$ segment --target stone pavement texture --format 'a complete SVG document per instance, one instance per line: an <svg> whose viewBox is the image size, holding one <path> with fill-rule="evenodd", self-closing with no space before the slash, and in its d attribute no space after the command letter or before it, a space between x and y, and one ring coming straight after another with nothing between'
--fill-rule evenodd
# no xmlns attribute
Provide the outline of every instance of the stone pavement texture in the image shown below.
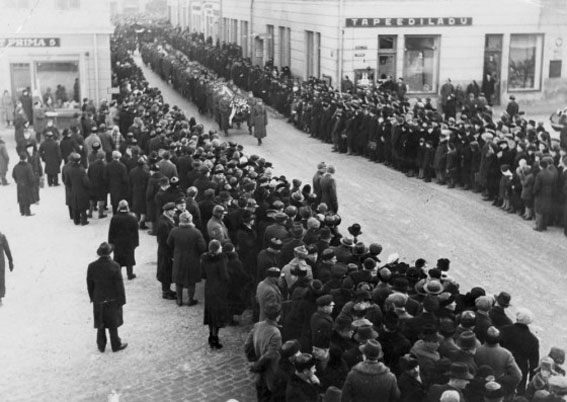
<svg viewBox="0 0 567 402"><path fill-rule="evenodd" d="M93 219L87 227L74 226L67 216L63 186L41 190L41 205L32 206L33 218L19 217L14 184L0 188L0 230L8 236L15 259L15 271L7 274L7 295L0 309L0 402L27 401L105 401L112 390L118 392L120 402L145 401L192 401L223 402L233 397L242 402L255 401L253 381L241 349L250 325L222 329L220 336L225 348L212 352L207 345L208 330L202 324L202 305L177 307L174 302L161 299L160 285L155 278L156 251L155 238L141 233L141 244L136 253L138 279L125 282L127 303L124 309L125 323L119 333L130 345L120 353L99 353L95 344L95 331L92 326L92 308L88 300L85 277L87 264L95 259L97 245L106 239L109 219ZM527 305L537 316L533 329L541 338L543 354L553 345L567 346L567 319L563 309L567 300L566 239L557 227L543 233L532 232L531 224L483 203L478 195L409 179L398 172L360 158L331 153L329 147L294 129L276 115L270 114L267 139L260 148L246 130L231 130L230 139L242 143L249 154L255 153L273 162L276 174L310 183L317 163L323 160L336 166L339 202L343 230L356 221L362 225L362 242L378 241L384 246L383 258L396 251L409 263L422 256L433 265L440 256L451 259L451 273L462 285L464 292L478 284L494 294L502 290L511 291L513 308ZM151 85L161 87L167 102L178 106L209 128L217 128L211 120L198 115L194 107L145 67L144 71ZM10 170L16 162L12 130L4 131L12 159ZM197 296L202 300L201 285Z"/></svg>

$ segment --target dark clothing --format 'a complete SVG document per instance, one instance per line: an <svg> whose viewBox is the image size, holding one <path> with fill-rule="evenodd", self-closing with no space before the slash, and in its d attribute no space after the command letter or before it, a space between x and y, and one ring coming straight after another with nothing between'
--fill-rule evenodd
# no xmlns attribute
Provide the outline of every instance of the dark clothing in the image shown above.
<svg viewBox="0 0 567 402"><path fill-rule="evenodd" d="M7 258L9 263L10 270L14 269L12 265L13 260L9 244L4 234L0 233L0 299L4 297L6 289L5 288L5 261L4 254Z"/></svg>
<svg viewBox="0 0 567 402"><path fill-rule="evenodd" d="M129 176L130 188L130 192L131 210L139 216L146 213L146 191L150 175L144 168L144 166L137 166L130 171Z"/></svg>
<svg viewBox="0 0 567 402"><path fill-rule="evenodd" d="M138 223L137 218L133 214L126 212L120 212L113 216L110 222L108 238L108 242L114 246L114 260L122 266L130 267L136 264L135 257L135 250L139 245Z"/></svg>
<svg viewBox="0 0 567 402"><path fill-rule="evenodd" d="M534 370L538 367L539 361L539 342L536 336L532 334L528 326L520 323L515 324L502 328L500 342L501 346L507 349L512 353L517 364L522 372L522 379L518 387L518 391L521 395L525 392L526 384L530 381L534 374Z"/></svg>
<svg viewBox="0 0 567 402"><path fill-rule="evenodd" d="M171 219L162 214L158 218L156 224L156 236L158 244L157 257L157 272L156 277L158 281L169 286L172 282L173 252L173 248L168 245L167 240L171 231L175 227L173 219Z"/></svg>
<svg viewBox="0 0 567 402"><path fill-rule="evenodd" d="M199 230L190 226L182 226L173 229L170 233L167 242L168 246L174 249L172 279L177 285L181 285L187 287L201 281L200 256L207 248L204 238Z"/></svg>
<svg viewBox="0 0 567 402"><path fill-rule="evenodd" d="M116 213L116 209L120 200L125 199L127 194L128 184L128 175L126 166L121 162L117 160L113 160L106 165L106 174L105 178L108 185L113 212Z"/></svg>
<svg viewBox="0 0 567 402"><path fill-rule="evenodd" d="M33 194L34 176L32 167L27 161L21 161L15 165L12 173L12 177L17 185L17 201L20 206L21 215L30 214L30 206L33 202Z"/></svg>
<svg viewBox="0 0 567 402"><path fill-rule="evenodd" d="M309 383L303 380L294 373L291 377L287 385L286 390L286 402L320 402L319 387L315 384Z"/></svg>
<svg viewBox="0 0 567 402"><path fill-rule="evenodd" d="M123 316L122 307L126 302L124 286L120 268L117 263L111 260L110 257L100 257L99 259L89 264L87 272L87 286L90 299L93 304L94 323L94 327L98 329L111 328L119 328L123 323Z"/></svg>
<svg viewBox="0 0 567 402"><path fill-rule="evenodd" d="M86 211L89 207L89 191L90 183L86 171L81 164L73 162L68 169L64 169L63 181L67 187L69 185L70 193L70 202L69 206L73 212L73 219L76 224L86 222Z"/></svg>
<svg viewBox="0 0 567 402"><path fill-rule="evenodd" d="M39 150L39 154L41 158L45 164L45 173L49 175L55 175L61 172L61 167L62 157L60 148L57 142L51 138L46 138L46 140L40 145Z"/></svg>
<svg viewBox="0 0 567 402"><path fill-rule="evenodd" d="M228 320L227 298L227 294L229 283L229 277L227 267L227 256L223 253L215 254L209 252L202 254L200 263L202 276L206 281L204 291L205 304L204 309L204 319L203 324L219 328L224 327Z"/></svg>

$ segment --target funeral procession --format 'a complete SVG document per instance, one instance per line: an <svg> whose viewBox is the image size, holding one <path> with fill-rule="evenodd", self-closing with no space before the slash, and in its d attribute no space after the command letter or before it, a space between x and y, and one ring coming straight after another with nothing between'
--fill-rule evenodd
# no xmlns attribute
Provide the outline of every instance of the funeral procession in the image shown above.
<svg viewBox="0 0 567 402"><path fill-rule="evenodd" d="M567 402L567 0L0 0L0 402Z"/></svg>

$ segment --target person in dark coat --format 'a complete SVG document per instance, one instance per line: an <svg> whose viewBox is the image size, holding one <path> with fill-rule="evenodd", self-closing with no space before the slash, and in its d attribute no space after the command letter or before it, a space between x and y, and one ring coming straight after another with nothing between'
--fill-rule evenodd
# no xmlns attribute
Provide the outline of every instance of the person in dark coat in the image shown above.
<svg viewBox="0 0 567 402"><path fill-rule="evenodd" d="M140 229L148 229L145 224L147 207L146 202L146 191L150 175L145 165L146 161L146 157L140 157L137 161L137 166L131 170L129 174L130 192L130 197L132 204L132 212L134 212L140 221Z"/></svg>
<svg viewBox="0 0 567 402"><path fill-rule="evenodd" d="M257 269L257 259L259 251L257 244L257 236L254 226L253 228L255 217L251 212L245 211L242 215L240 224L238 228L236 237L237 241L237 250L245 270L250 277L252 282L255 281Z"/></svg>
<svg viewBox="0 0 567 402"><path fill-rule="evenodd" d="M398 385L401 393L399 401L402 402L421 402L425 400L426 396L425 387L419 375L418 360L408 355L405 355L400 360L400 366L402 373L398 379Z"/></svg>
<svg viewBox="0 0 567 402"><path fill-rule="evenodd" d="M48 186L59 186L58 175L61 171L61 167L62 157L59 145L53 138L53 132L47 130L46 134L46 138L43 143L40 144L39 150L39 154L45 165L45 172L47 176Z"/></svg>
<svg viewBox="0 0 567 402"><path fill-rule="evenodd" d="M117 151L113 151L112 156L112 161L106 165L106 181L108 185L113 214L117 212L118 203L126 197L128 186L128 175L126 166L120 161L121 153Z"/></svg>
<svg viewBox="0 0 567 402"><path fill-rule="evenodd" d="M366 401L370 400L378 402L394 402L398 400L400 396L400 391L398 387L396 377L390 372L389 368L379 361L382 354L381 345L375 340L370 339L361 347L365 360L355 365L348 374L343 387L341 401L344 402Z"/></svg>
<svg viewBox="0 0 567 402"><path fill-rule="evenodd" d="M36 144L29 143L26 148L26 152L28 153L28 163L31 165L33 173L32 199L32 203L39 203L40 199L40 187L43 187L43 170Z"/></svg>
<svg viewBox="0 0 567 402"><path fill-rule="evenodd" d="M173 259L173 248L170 247L167 242L170 232L175 228L174 217L176 211L174 202L169 202L163 206L163 212L158 218L156 224L156 234L158 246L157 255L157 272L156 276L158 281L162 284L162 298L165 299L175 300L177 298L175 292L171 291Z"/></svg>
<svg viewBox="0 0 567 402"><path fill-rule="evenodd" d="M123 306L126 302L125 291L120 266L110 258L112 251L112 246L105 242L100 245L97 251L99 259L89 264L87 272L87 286L90 300L93 304L94 326L97 330L97 345L100 352L104 352L107 342L106 333L106 329L109 330L111 346L114 353L126 348L128 344L120 339L118 332L118 328L123 325Z"/></svg>
<svg viewBox="0 0 567 402"><path fill-rule="evenodd" d="M149 225L151 231L154 232L154 225L156 220L160 213L156 208L155 203L155 197L160 188L159 182L163 178L168 179L160 173L158 165L151 164L149 170L150 168L150 174L147 185L146 190L145 198L146 202L146 224Z"/></svg>
<svg viewBox="0 0 567 402"><path fill-rule="evenodd" d="M80 155L76 153L72 153L70 156L71 163L68 170L66 168L63 177L63 181L66 186L69 186L70 192L70 208L71 208L75 225L86 225L89 223L87 219L87 211L89 208L89 192L90 184L89 179L85 170L81 164L81 159Z"/></svg>
<svg viewBox="0 0 567 402"><path fill-rule="evenodd" d="M34 176L32 166L27 162L28 156L26 152L22 152L20 155L20 162L14 166L12 173L12 177L17 186L17 199L20 209L21 216L31 216L33 215L30 210L30 206L33 201L33 196L32 192L33 190Z"/></svg>
<svg viewBox="0 0 567 402"><path fill-rule="evenodd" d="M316 370L316 360L311 354L304 353L295 359L294 364L295 372L290 378L286 388L286 402L319 402L321 399L319 394L320 390L320 382L318 378L315 374Z"/></svg>
<svg viewBox="0 0 567 402"><path fill-rule="evenodd" d="M256 103L253 108L251 112L251 121L254 128L254 137L258 140L258 145L262 145L262 138L266 138L266 128L268 121L267 111L263 104L262 98L258 98Z"/></svg>
<svg viewBox="0 0 567 402"><path fill-rule="evenodd" d="M533 313L529 310L525 308L518 308L516 315L516 321L513 325L502 328L500 336L500 345L511 352L522 373L522 378L518 386L517 391L519 394L523 395L526 389L526 384L533 378L535 370L538 366L539 362L539 342L536 336L530 331L529 326L533 320Z"/></svg>
<svg viewBox="0 0 567 402"><path fill-rule="evenodd" d="M317 171L313 177L312 184L313 182L313 191L317 197L315 201L317 205L321 202L321 187L320 183L321 179L326 172L327 168L325 162L320 162L317 166Z"/></svg>
<svg viewBox="0 0 567 402"><path fill-rule="evenodd" d="M121 267L125 266L127 270L127 276L130 281L137 277L133 272L133 268L136 264L135 257L135 250L139 245L138 221L135 215L130 212L129 206L127 200L122 200L118 203L117 212L111 219L109 228L108 241L114 248L114 259Z"/></svg>
<svg viewBox="0 0 567 402"><path fill-rule="evenodd" d="M328 206L329 210L336 214L338 211L339 206L338 205L336 183L334 178L335 170L334 166L329 166L326 173L322 177L320 181L321 191L321 202L325 203Z"/></svg>
<svg viewBox="0 0 567 402"><path fill-rule="evenodd" d="M179 227L175 228L171 231L167 240L167 245L174 249L173 259L172 278L176 285L177 305L182 306L183 287L188 288L189 298L189 306L195 305L199 302L195 299L195 284L201 281L200 256L208 248L201 232L193 226L191 215L186 211L179 216Z"/></svg>
<svg viewBox="0 0 567 402"><path fill-rule="evenodd" d="M533 188L534 202L534 209L536 218L534 230L538 231L542 231L546 230L547 226L553 206L553 196L556 179L554 173L549 168L547 160L542 160L539 162L541 170L536 174Z"/></svg>
<svg viewBox="0 0 567 402"><path fill-rule="evenodd" d="M2 300L5 296L6 291L5 284L5 268L6 270L4 254L8 260L8 266L11 273L14 268L13 259L7 238L4 234L0 232L0 305L2 305Z"/></svg>
<svg viewBox="0 0 567 402"><path fill-rule="evenodd" d="M238 325L238 321L234 320L234 316L240 316L246 308L250 299L250 285L252 282L252 276L244 268L243 262L240 260L239 255L235 251L234 245L231 243L225 243L223 246L223 252L227 257L227 269L230 286L228 286L227 297L227 304L229 316L229 321L230 325Z"/></svg>
<svg viewBox="0 0 567 402"><path fill-rule="evenodd" d="M209 242L208 251L201 256L200 262L202 278L206 280L204 290L204 317L203 324L209 326L209 335L208 342L211 348L216 349L220 349L224 346L220 343L219 336L219 329L224 327L228 321L228 314L227 297L229 282L229 276L227 266L228 256L222 252L222 247L220 241L214 239ZM235 285L231 282L231 286Z"/></svg>
<svg viewBox="0 0 567 402"><path fill-rule="evenodd" d="M96 207L98 211L98 217L99 219L107 217L104 212L107 195L106 168L105 155L99 152L95 161L89 164L87 173L90 183L90 197L89 214L91 217Z"/></svg>

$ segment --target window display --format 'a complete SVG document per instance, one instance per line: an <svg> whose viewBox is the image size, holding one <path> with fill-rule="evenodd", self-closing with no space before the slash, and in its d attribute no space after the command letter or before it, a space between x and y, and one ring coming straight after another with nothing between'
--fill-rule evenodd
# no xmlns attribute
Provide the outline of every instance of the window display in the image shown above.
<svg viewBox="0 0 567 402"><path fill-rule="evenodd" d="M404 68L404 79L408 86L410 92L436 92L438 84L439 58L439 36L405 36L405 43Z"/></svg>
<svg viewBox="0 0 567 402"><path fill-rule="evenodd" d="M539 90L541 86L542 57L543 43L543 35L519 34L515 34L510 37L509 63L508 80L508 90Z"/></svg>
<svg viewBox="0 0 567 402"><path fill-rule="evenodd" d="M44 99L49 98L46 94L53 94L53 108L62 108L79 107L81 99L80 93L79 74L79 63L75 61L70 61L66 62L35 62L36 86L38 91Z"/></svg>

